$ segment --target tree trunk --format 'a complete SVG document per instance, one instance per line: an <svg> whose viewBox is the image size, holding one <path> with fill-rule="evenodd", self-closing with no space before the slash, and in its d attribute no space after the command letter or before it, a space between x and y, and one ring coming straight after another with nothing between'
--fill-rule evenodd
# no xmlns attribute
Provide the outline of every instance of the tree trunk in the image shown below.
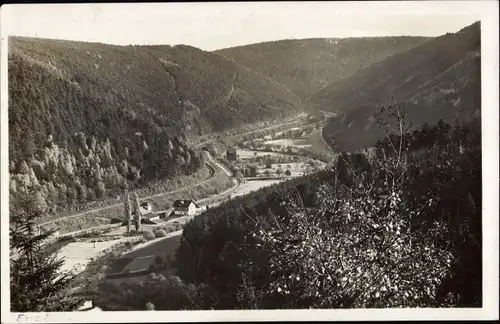
<svg viewBox="0 0 500 324"><path fill-rule="evenodd" d="M134 193L133 198L134 210L135 222L136 230L138 233L141 229L141 217L140 210L139 199L137 193Z"/></svg>
<svg viewBox="0 0 500 324"><path fill-rule="evenodd" d="M127 234L130 234L132 217L131 206L130 200L130 196L128 190L125 193L124 202L125 218L127 226Z"/></svg>

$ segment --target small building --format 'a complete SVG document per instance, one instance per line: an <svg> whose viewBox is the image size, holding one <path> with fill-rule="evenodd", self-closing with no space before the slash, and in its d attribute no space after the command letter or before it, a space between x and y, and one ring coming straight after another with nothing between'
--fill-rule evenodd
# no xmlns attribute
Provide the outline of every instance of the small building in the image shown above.
<svg viewBox="0 0 500 324"><path fill-rule="evenodd" d="M286 176L291 176L291 171L290 170L286 170L285 173Z"/></svg>
<svg viewBox="0 0 500 324"><path fill-rule="evenodd" d="M151 204L148 202L144 201L139 204L139 211L142 217L143 216L147 215L153 212L153 208Z"/></svg>
<svg viewBox="0 0 500 324"><path fill-rule="evenodd" d="M161 219L163 219L167 218L168 214L167 210L163 210L158 212L155 214L159 215L160 220Z"/></svg>
<svg viewBox="0 0 500 324"><path fill-rule="evenodd" d="M194 215L199 207L193 200L176 200L173 205L174 210L174 214L177 216L190 215Z"/></svg>
<svg viewBox="0 0 500 324"><path fill-rule="evenodd" d="M153 211L153 207L151 203L146 201L144 201L139 203L139 211L141 219L141 222L150 223L155 219L159 219L159 215L156 215Z"/></svg>
<svg viewBox="0 0 500 324"><path fill-rule="evenodd" d="M236 149L232 148L230 149L228 149L226 153L226 157L228 161L236 161L237 159L237 153Z"/></svg>

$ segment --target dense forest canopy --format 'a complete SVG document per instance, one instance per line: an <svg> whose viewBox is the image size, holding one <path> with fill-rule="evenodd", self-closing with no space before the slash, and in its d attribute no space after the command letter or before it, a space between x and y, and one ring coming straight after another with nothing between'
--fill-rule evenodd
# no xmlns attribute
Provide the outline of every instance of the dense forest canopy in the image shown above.
<svg viewBox="0 0 500 324"><path fill-rule="evenodd" d="M114 117L126 117L137 120L135 127L144 128L144 121L151 127L169 131L178 135L181 132L196 135L216 130L218 131L252 122L281 117L294 113L301 108L300 102L293 93L274 81L238 65L218 55L185 45L171 46L117 46L94 43L11 37L9 52L10 58L20 60L29 67L40 69L66 83L72 92L80 92L98 101L98 112L103 114L105 109L121 115ZM13 68L11 72L12 78L16 77L17 69ZM57 94L47 93L47 97L57 98ZM77 108L83 110L86 106L80 104ZM98 121L106 116L96 115ZM261 112L257 119L255 112Z"/></svg>
<svg viewBox="0 0 500 324"><path fill-rule="evenodd" d="M153 181L191 174L203 165L201 155L186 144L192 137L271 119L278 119L295 114L301 109L300 101L286 88L267 78L214 54L188 46L116 46L93 43L13 37L9 39L9 118L11 190L13 194L35 188L39 198L50 202L51 211L112 195L127 187L141 186Z"/></svg>

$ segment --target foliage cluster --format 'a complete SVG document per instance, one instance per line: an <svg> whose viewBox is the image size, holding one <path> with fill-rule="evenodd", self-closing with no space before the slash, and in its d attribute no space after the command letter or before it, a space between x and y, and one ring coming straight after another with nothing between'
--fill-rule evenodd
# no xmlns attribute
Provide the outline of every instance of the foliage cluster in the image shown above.
<svg viewBox="0 0 500 324"><path fill-rule="evenodd" d="M208 284L210 293L219 300L215 308L394 307L481 306L481 165L479 120L467 124L451 126L443 122L433 126L426 126L410 133L388 135L385 141L379 142L370 156L361 153L341 155L332 170L284 183L229 202L198 216L185 226L176 261L179 276L187 282Z"/></svg>

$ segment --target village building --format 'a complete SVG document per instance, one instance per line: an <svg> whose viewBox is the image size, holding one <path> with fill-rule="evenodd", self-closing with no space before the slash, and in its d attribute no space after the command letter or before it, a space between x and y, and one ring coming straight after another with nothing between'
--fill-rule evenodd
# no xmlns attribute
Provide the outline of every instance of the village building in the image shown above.
<svg viewBox="0 0 500 324"><path fill-rule="evenodd" d="M199 207L193 200L176 200L173 205L174 211L173 210L174 215L179 216L190 215L194 215Z"/></svg>
<svg viewBox="0 0 500 324"><path fill-rule="evenodd" d="M153 212L153 208L151 204L149 202L143 201L145 202L141 202L139 206L139 211L142 217L143 216L147 215Z"/></svg>
<svg viewBox="0 0 500 324"><path fill-rule="evenodd" d="M160 219L160 213L156 212L154 212L152 204L148 202L144 201L139 204L139 210L141 217L142 220L147 220L152 221Z"/></svg>
<svg viewBox="0 0 500 324"><path fill-rule="evenodd" d="M158 211L156 214L158 215L160 219L164 219L167 218L168 215L167 210L161 210L163 211Z"/></svg>

